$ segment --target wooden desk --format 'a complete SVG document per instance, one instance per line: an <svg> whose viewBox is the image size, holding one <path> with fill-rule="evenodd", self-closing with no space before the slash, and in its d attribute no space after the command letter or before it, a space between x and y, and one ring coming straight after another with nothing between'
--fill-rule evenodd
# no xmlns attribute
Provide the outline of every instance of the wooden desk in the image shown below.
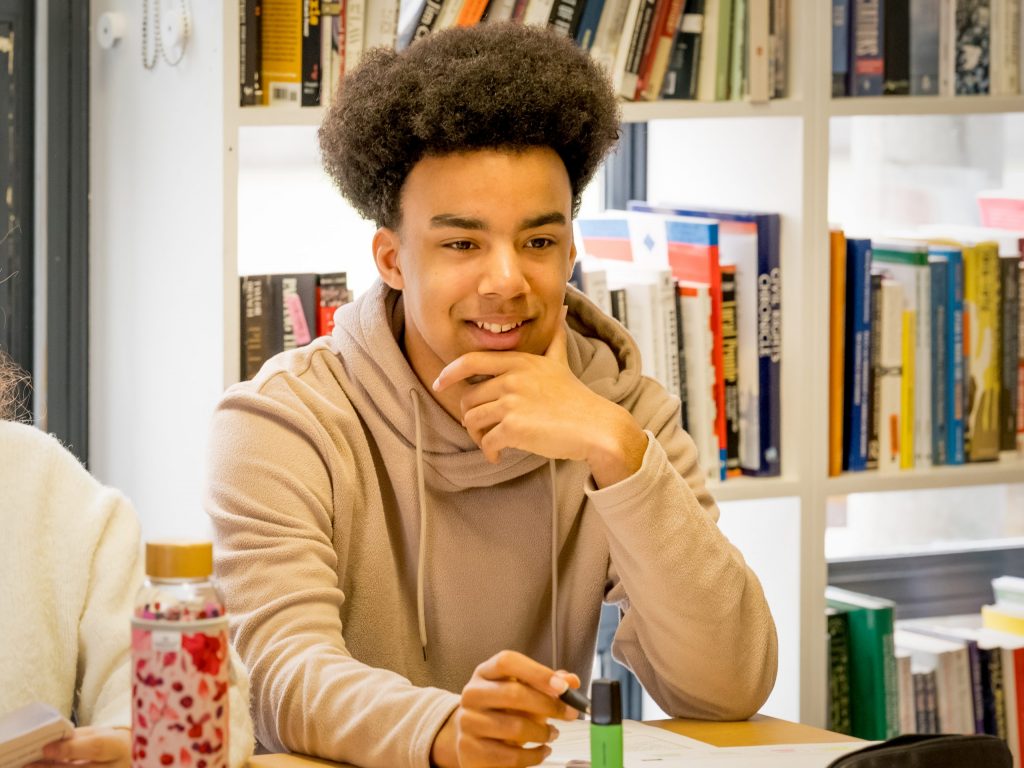
<svg viewBox="0 0 1024 768"><path fill-rule="evenodd" d="M648 725L656 726L720 747L804 743L832 743L859 740L852 737L801 724L761 715L756 715L749 720L736 722L717 722L694 720L674 720L648 721ZM339 768L339 764L306 756L285 754L268 754L253 757L249 763L249 768Z"/></svg>

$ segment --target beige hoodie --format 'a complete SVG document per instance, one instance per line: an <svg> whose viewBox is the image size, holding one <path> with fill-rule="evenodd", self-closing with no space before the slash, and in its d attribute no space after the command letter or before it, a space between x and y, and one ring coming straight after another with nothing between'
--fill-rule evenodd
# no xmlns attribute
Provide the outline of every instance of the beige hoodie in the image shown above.
<svg viewBox="0 0 1024 768"><path fill-rule="evenodd" d="M596 490L586 465L506 449L494 466L416 378L397 343L403 324L401 295L378 282L365 296L340 310L334 335L270 360L254 380L229 389L214 416L207 506L216 530L219 574L233 620L234 640L250 671L257 737L268 749L286 749L374 768L427 768L432 741L477 665L501 649L519 650L545 664L574 671L588 684L602 600L617 604L624 616L613 643L613 655L632 669L662 708L675 715L725 719L746 718L760 707L773 686L778 658L774 625L758 580L716 526L718 511L702 480L693 442L680 426L679 401L641 373L638 349L623 328L572 288L568 293L568 360L573 372L593 390L629 410L650 438L639 472L611 487Z"/></svg>

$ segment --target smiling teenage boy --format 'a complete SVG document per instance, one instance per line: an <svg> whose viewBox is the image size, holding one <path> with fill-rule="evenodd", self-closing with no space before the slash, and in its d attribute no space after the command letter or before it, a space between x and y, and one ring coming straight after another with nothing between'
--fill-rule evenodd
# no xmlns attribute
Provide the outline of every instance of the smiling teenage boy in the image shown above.
<svg viewBox="0 0 1024 768"><path fill-rule="evenodd" d="M558 731L549 721L577 716L555 696L589 678L601 602L616 603L622 616L612 653L635 672L662 708L676 716L741 719L758 710L775 682L777 649L774 625L757 579L717 527L718 511L702 480L694 444L680 426L679 401L642 374L637 347L622 327L566 284L576 255L571 228L582 191L618 136L618 107L603 72L568 40L538 28L496 24L449 30L421 39L401 54L375 49L345 81L319 132L325 166L349 202L379 227L372 244L380 279L360 300L339 310L333 335L270 360L254 380L229 389L214 418L207 507L218 535L219 573L233 620L234 639L250 670L257 733L263 744L375 768L533 765L542 761Z"/></svg>

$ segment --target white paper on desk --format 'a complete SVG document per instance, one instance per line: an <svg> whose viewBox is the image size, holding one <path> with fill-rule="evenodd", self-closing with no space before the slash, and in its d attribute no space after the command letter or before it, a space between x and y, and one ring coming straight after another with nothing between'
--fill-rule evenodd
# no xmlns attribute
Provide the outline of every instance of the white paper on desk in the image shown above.
<svg viewBox="0 0 1024 768"><path fill-rule="evenodd" d="M632 721L623 721L624 768L826 768L835 759L845 753L868 746L870 742L848 742L829 744L801 744L719 748L663 729ZM562 734L552 745L553 752L542 765L552 768L572 768L589 765L590 748L589 735L590 721L579 720L567 723L558 722L556 726Z"/></svg>
<svg viewBox="0 0 1024 768"><path fill-rule="evenodd" d="M714 747L703 742L677 734L661 728L645 725L639 722L627 720L623 722L623 736L626 768L636 764L653 765L657 768L668 768L675 765L683 765L681 755L689 756L699 752L715 751ZM552 745L553 752L541 766L558 767L588 765L590 754L590 722L583 720L568 722L556 722L561 735ZM685 765L692 765L688 756Z"/></svg>

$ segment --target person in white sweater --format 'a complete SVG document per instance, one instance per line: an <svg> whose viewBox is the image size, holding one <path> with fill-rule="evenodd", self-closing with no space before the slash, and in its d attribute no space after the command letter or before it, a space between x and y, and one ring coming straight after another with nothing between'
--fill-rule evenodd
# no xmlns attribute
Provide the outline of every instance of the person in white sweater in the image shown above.
<svg viewBox="0 0 1024 768"><path fill-rule="evenodd" d="M12 395L18 374L0 349L0 531L0 704L0 717L33 701L47 703L77 724L73 737L48 745L44 751L47 768L64 765L128 768L131 763L130 734L130 619L134 597L143 579L139 524L130 502L118 491L102 486L55 438L31 426L4 419L15 412L16 400ZM248 710L248 681L238 659L231 694L231 766L243 766L253 751L252 722Z"/></svg>

